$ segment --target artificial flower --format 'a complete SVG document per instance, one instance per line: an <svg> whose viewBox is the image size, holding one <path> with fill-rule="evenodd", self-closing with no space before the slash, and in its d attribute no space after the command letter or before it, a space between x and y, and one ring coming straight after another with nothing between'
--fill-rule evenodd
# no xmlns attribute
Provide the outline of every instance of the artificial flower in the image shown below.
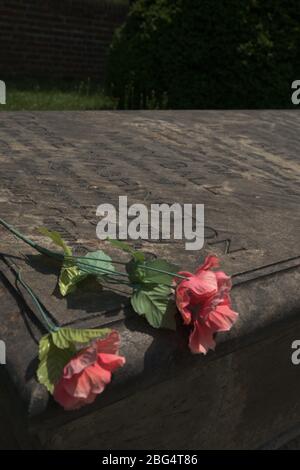
<svg viewBox="0 0 300 470"><path fill-rule="evenodd" d="M214 334L219 331L229 331L237 319L238 315L231 307L231 302L229 294L231 287L231 279L222 271L212 271L213 268L219 267L219 260L216 256L210 255L205 260L204 264L198 268L194 274L189 272L180 272L179 274L187 278L177 283L176 292L176 303L185 324L192 327L189 339L189 348L194 353L201 353L206 354L209 349L214 349L215 345Z"/></svg>
<svg viewBox="0 0 300 470"><path fill-rule="evenodd" d="M55 387L53 395L55 400L67 410L74 410L91 403L95 400L96 396L102 393L111 380L113 372L125 364L125 358L118 355L120 339L119 335L117 331L113 331L104 339L95 340L91 345L80 351L70 360L64 368L62 376Z"/></svg>

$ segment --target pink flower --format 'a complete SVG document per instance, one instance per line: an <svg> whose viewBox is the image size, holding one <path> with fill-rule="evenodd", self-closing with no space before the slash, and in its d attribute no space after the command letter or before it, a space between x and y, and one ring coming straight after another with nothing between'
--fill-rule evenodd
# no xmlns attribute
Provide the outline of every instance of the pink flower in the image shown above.
<svg viewBox="0 0 300 470"><path fill-rule="evenodd" d="M189 344L190 350L194 353L201 353L206 354L208 350L215 348L214 334L219 331L229 331L237 319L238 314L231 309L231 303L229 293L231 286L231 279L222 271L212 271L211 268L215 268L219 266L219 260L216 256L210 255L206 259L203 265L194 274L187 272L178 273L188 278L179 282L176 288L176 303L185 324L193 327L189 338Z"/></svg>
<svg viewBox="0 0 300 470"><path fill-rule="evenodd" d="M67 410L74 410L93 402L98 394L102 393L106 386L111 380L112 374L115 370L124 365L126 359L118 355L118 351L120 339L119 335L117 331L113 331L104 339L95 340L89 347L82 350L68 362L63 371L63 375L55 387L53 396L55 400Z"/></svg>

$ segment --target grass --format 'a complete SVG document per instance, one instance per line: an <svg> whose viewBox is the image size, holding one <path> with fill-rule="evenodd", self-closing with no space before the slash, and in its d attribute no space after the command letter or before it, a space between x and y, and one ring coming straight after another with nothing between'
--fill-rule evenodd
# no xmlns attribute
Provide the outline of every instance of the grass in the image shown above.
<svg viewBox="0 0 300 470"><path fill-rule="evenodd" d="M99 84L93 83L89 80L79 82L71 81L62 81L36 80L28 79L21 81L6 79L6 105L0 105L0 111L28 111L55 110L97 110L116 109L117 105L117 100L111 97L107 96Z"/></svg>

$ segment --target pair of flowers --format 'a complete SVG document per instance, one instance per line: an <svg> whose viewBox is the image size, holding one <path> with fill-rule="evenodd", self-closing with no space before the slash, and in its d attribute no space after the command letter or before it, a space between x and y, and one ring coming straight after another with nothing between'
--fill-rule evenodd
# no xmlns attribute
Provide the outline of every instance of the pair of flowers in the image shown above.
<svg viewBox="0 0 300 470"><path fill-rule="evenodd" d="M217 256L208 256L203 264L195 273L183 272L178 273L185 279L176 278L176 304L185 324L191 328L189 340L189 347L192 353L207 353L209 349L215 349L215 333L230 330L239 315L232 310L230 297L231 283L230 277L222 271L212 271L220 265ZM113 331L104 339L96 340L89 346L81 351L70 360L64 368L62 376L55 386L53 396L67 410L76 409L93 402L98 394L102 393L106 386L111 381L112 373L125 364L125 358L118 354L120 340L118 332Z"/></svg>
<svg viewBox="0 0 300 470"><path fill-rule="evenodd" d="M133 288L131 303L137 314L145 316L150 325L156 328L175 327L174 309L169 307L170 295L175 285L175 301L184 323L190 328L189 347L192 353L207 353L209 349L215 349L215 333L230 330L239 315L232 310L230 297L231 283L230 277L222 271L214 270L220 266L217 256L210 255L194 274L189 272L177 272L178 268L164 260L147 261L144 253L136 251L126 243L116 240L107 240L113 245L131 255L131 260L125 264L127 274L116 271L111 258L101 250L89 253L83 257L73 257L72 251L62 239L59 233L43 229L38 230L45 236L49 237L64 253L55 252L39 245L25 236L0 217L0 224L39 253L54 258L62 263L59 283L61 294L66 295L75 289L78 283L89 275L94 275L100 283L125 283ZM98 394L102 393L106 386L111 381L112 373L125 364L125 358L118 354L120 339L117 331L89 330L67 330L51 323L40 305L40 314L46 322L49 335L44 336L40 341L39 354L40 362L37 374L39 380L65 409L76 409L93 402ZM22 282L31 296L35 297L32 290ZM85 347L77 353L76 344L81 344ZM39 305L39 300L35 298L35 303Z"/></svg>

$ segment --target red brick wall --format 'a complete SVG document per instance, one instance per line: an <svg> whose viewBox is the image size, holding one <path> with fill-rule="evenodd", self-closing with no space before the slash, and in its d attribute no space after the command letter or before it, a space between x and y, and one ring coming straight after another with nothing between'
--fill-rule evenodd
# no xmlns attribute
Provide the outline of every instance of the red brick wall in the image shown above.
<svg viewBox="0 0 300 470"><path fill-rule="evenodd" d="M108 48L114 31L125 19L128 8L122 5L118 5L107 0L0 0L0 73L1 77L18 76L72 78L103 78L105 70L105 60Z"/></svg>

